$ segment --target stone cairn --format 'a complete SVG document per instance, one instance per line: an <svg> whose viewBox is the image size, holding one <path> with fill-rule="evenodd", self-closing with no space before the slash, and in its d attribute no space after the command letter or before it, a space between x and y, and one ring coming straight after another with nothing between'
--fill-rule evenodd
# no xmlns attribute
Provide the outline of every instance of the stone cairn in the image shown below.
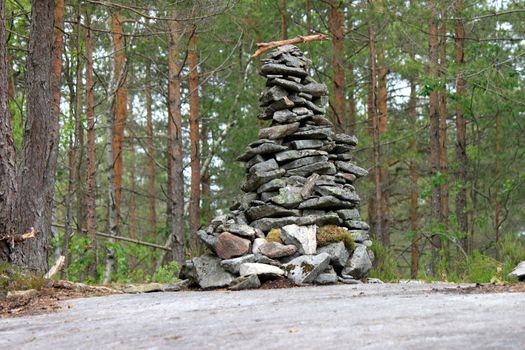
<svg viewBox="0 0 525 350"><path fill-rule="evenodd" d="M368 223L361 221L358 209L360 198L355 192L354 181L358 178L367 175L367 171L353 163L352 151L358 143L355 136L334 133L331 122L323 116L327 90L326 85L315 82L308 74L308 68L311 63L296 46L286 45L271 51L263 62L259 73L267 79L266 87L260 99L264 112L257 118L270 121L270 126L260 130L258 139L250 144L238 160L244 162L247 177L241 187L243 193L231 208L231 213L215 217L207 228L198 232L200 238L213 253L194 258L183 266L180 276L204 288L228 287L234 290L260 287L261 281L278 278L287 278L299 285L308 284L358 283L372 267L373 254L366 248L371 246Z"/></svg>

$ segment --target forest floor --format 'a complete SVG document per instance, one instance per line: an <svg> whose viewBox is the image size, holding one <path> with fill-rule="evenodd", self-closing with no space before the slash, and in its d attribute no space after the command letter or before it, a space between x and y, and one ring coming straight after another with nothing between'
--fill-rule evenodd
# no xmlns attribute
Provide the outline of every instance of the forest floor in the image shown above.
<svg viewBox="0 0 525 350"><path fill-rule="evenodd" d="M57 295L47 291L27 304L27 310L11 313L9 318L0 320L0 348L136 348L227 349L261 348L266 349L299 347L306 348L349 348L350 344L359 348L381 349L386 348L495 348L521 349L525 341L525 283L490 285L435 283L398 283L394 284L370 284L291 288L282 289L285 285L266 286L271 290L255 290L236 292L221 290L108 295L99 297L84 298L104 294L103 290L97 291L68 293L63 290Z"/></svg>

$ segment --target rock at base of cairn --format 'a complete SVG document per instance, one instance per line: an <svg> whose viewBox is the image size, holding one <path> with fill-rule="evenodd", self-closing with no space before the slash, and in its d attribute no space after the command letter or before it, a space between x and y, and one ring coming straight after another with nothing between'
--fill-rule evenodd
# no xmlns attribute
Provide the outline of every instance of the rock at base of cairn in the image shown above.
<svg viewBox="0 0 525 350"><path fill-rule="evenodd" d="M357 137L350 135L333 133L331 123L324 115L327 90L326 85L318 83L308 76L310 62L296 46L286 45L273 50L262 63L260 74L269 79L259 101L264 110L258 118L269 123L259 131L259 139L251 143L237 159L245 163L246 176L241 188L244 192L232 207L232 212L213 219L207 229L198 232L198 236L217 257L209 256L195 258L181 270L181 274L197 283L202 288L216 288L228 286L232 290L259 288L261 280L287 277L297 285L312 284L357 283L366 276L372 265L373 254L369 251L369 226L361 220L358 209L360 201L354 187L356 179L367 175L367 171L355 164L352 152L357 144ZM325 232L334 232L334 236L318 236L320 227L331 225Z"/></svg>

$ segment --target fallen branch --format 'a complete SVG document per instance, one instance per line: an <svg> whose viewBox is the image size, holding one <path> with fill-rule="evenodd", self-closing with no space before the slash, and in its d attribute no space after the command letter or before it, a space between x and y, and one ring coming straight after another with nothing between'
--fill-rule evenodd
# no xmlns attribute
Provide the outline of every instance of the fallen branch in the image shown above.
<svg viewBox="0 0 525 350"><path fill-rule="evenodd" d="M126 237L113 235L107 233L99 232L95 232L96 235L105 238L118 240L125 241L127 242L145 246L152 248L164 250L168 251L171 250L167 248L161 245L160 245L153 243L141 241L139 240ZM65 225L53 224L51 225L54 227L65 229ZM81 230L83 232L87 232L86 228Z"/></svg>
<svg viewBox="0 0 525 350"><path fill-rule="evenodd" d="M256 44L258 48L252 56L252 57L256 57L267 51L280 46L292 44L312 42L313 41L323 41L328 39L327 35L321 34L317 34L313 35L305 36L300 36L295 38L265 43L258 43Z"/></svg>
<svg viewBox="0 0 525 350"><path fill-rule="evenodd" d="M36 237L37 233L37 231L32 227L30 227L28 231L22 234L14 234L16 235L10 234L6 234L1 237L0 236L0 240L6 240L10 241L12 246L16 241L16 243L28 240Z"/></svg>
<svg viewBox="0 0 525 350"><path fill-rule="evenodd" d="M106 293L121 294L122 292L116 289L104 286L91 286L81 283L77 283L65 280L53 281L53 287L58 288L83 292L93 292Z"/></svg>
<svg viewBox="0 0 525 350"><path fill-rule="evenodd" d="M51 268L44 276L44 278L49 279L51 279L62 267L65 261L65 256L61 255L56 261L54 265Z"/></svg>

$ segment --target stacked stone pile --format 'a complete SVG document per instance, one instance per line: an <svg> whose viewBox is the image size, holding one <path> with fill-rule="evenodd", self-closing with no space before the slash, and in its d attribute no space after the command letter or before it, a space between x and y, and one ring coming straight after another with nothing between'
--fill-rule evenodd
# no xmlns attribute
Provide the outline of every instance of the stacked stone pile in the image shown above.
<svg viewBox="0 0 525 350"><path fill-rule="evenodd" d="M273 50L263 62L260 72L268 80L260 101L264 111L257 118L268 121L269 126L260 130L258 139L250 144L238 160L244 162L247 177L241 187L243 193L231 208L231 213L214 218L206 230L199 231L198 235L214 254L197 257L185 265L181 273L183 278L191 278L203 288L223 287L228 286L233 289L258 288L261 280L285 276L297 284L326 284L338 282L357 283L371 268L371 256L368 224L360 219L358 208L360 199L354 189L354 181L368 174L366 170L353 163L352 151L358 142L355 136L334 133L331 122L324 115L327 90L325 84L318 83L307 75L310 62L296 46L287 45Z"/></svg>

